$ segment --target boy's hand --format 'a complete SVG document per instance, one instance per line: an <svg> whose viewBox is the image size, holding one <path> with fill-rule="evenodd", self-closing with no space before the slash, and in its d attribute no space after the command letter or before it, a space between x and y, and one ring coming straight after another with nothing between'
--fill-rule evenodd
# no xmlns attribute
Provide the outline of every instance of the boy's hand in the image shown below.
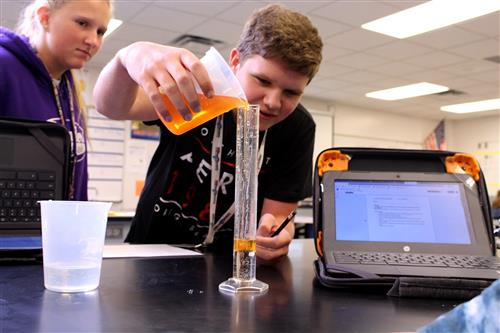
<svg viewBox="0 0 500 333"><path fill-rule="evenodd" d="M292 237L286 228L281 231L277 236L270 237L274 230L276 230L279 225L280 221L276 221L275 217L271 214L264 214L261 218L257 232L256 241L257 247L256 251L258 263L271 264L280 260L288 254L288 247L292 240Z"/></svg>
<svg viewBox="0 0 500 333"><path fill-rule="evenodd" d="M198 58L188 50L147 42L136 42L123 49L117 54L118 58L127 71L129 75L145 92L156 110L168 121L172 120L170 112L165 106L161 94L167 95L173 105L186 120L191 120L191 114L184 101L188 102L192 110L199 111L200 106L194 82L196 81L205 95L209 97L213 94L213 88L206 69Z"/></svg>

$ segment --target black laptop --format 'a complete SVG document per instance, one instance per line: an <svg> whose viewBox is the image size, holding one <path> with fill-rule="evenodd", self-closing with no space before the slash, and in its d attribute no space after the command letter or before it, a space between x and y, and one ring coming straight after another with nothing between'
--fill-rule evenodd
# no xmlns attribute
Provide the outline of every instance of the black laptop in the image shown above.
<svg viewBox="0 0 500 333"><path fill-rule="evenodd" d="M323 176L321 185L322 197L324 258L327 270L342 267L348 270L371 272L382 276L447 277L491 280L500 278L500 260L492 254L492 246L483 215L476 182L467 174L352 171L344 172L328 171Z"/></svg>
<svg viewBox="0 0 500 333"><path fill-rule="evenodd" d="M2 118L0 122L0 253L19 251L37 251L41 249L41 228L39 200L59 200L67 198L67 183L70 157L69 134L65 128L57 124L36 121Z"/></svg>

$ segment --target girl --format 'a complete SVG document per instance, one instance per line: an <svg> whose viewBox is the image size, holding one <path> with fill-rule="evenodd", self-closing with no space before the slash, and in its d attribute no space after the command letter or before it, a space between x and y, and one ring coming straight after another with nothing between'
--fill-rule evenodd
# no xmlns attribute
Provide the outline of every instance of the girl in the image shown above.
<svg viewBox="0 0 500 333"><path fill-rule="evenodd" d="M25 9L18 26L18 34L0 26L0 117L32 119L60 123L68 129L72 142L72 174L70 186L70 199L79 200L87 200L87 168L84 114L84 106L81 102L76 80L71 70L81 68L94 56L101 46L112 11L111 1L81 0L35 0Z"/></svg>

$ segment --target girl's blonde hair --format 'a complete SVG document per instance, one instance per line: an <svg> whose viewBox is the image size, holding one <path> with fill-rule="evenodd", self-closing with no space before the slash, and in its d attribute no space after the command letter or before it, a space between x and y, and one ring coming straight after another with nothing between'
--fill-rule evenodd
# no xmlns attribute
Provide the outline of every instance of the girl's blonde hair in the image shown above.
<svg viewBox="0 0 500 333"><path fill-rule="evenodd" d="M41 30L43 28L37 18L37 10L43 6L47 6L52 12L62 7L66 4L75 0L35 0L28 4L21 13L16 29L17 33L27 36L32 41ZM106 2L110 7L110 11L112 14L113 6L113 0L107 0Z"/></svg>
<svg viewBox="0 0 500 333"><path fill-rule="evenodd" d="M27 36L33 46L34 41L37 39L39 34L43 32L43 28L37 17L37 12L40 7L46 6L53 12L57 10L73 0L35 0L28 4L21 13L16 29L16 33ZM72 89L74 90L76 105L81 114L84 126L86 132L87 115L85 101L82 92L82 86L77 75L76 76L73 70L70 71L72 85ZM110 12L112 13L113 7L113 0L108 0L106 1L110 8Z"/></svg>

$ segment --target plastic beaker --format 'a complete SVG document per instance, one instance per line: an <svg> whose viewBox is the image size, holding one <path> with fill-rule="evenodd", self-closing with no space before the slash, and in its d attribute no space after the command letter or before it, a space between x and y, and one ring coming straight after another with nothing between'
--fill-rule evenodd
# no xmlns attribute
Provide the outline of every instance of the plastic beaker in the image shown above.
<svg viewBox="0 0 500 333"><path fill-rule="evenodd" d="M179 135L184 133L232 109L246 106L248 103L242 88L238 80L225 60L215 48L211 47L200 60L205 67L208 73L214 88L214 96L211 98L207 98L195 82L196 89L198 93L201 110L195 113L189 106L186 100L184 100L192 115L192 119L188 121L184 119L174 106L166 95L162 95L163 100L173 119L169 123L158 113L159 117L165 126L174 134Z"/></svg>
<svg viewBox="0 0 500 333"><path fill-rule="evenodd" d="M112 203L102 202L78 201L50 201L40 201L41 209L42 239L44 278L44 284L46 289L59 292L80 292L89 291L97 288L99 284L102 260L102 256L108 213Z"/></svg>

